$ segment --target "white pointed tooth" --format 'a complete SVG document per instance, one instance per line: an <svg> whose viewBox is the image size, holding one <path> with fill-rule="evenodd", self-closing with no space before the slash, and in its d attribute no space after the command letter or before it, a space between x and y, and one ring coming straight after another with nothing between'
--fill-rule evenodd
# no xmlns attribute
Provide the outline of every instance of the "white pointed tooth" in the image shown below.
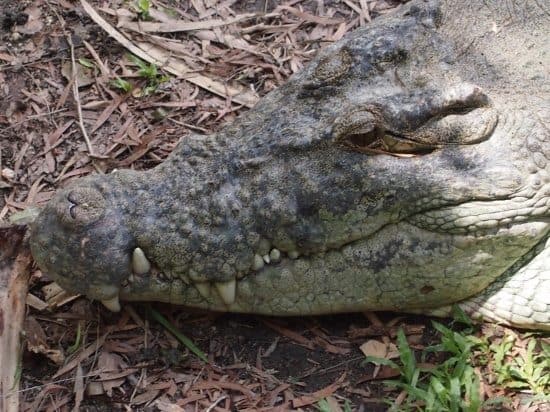
<svg viewBox="0 0 550 412"><path fill-rule="evenodd" d="M267 254L263 256L263 259L266 264L269 264L271 261L270 256Z"/></svg>
<svg viewBox="0 0 550 412"><path fill-rule="evenodd" d="M253 270L259 270L263 268L264 266L264 261L261 255L255 254L254 257L253 265L252 266Z"/></svg>
<svg viewBox="0 0 550 412"><path fill-rule="evenodd" d="M118 295L114 297L109 299L106 299L101 301L104 306L108 309L113 312L118 312L122 309L121 308Z"/></svg>
<svg viewBox="0 0 550 412"><path fill-rule="evenodd" d="M215 286L221 298L226 305L231 305L235 301L236 293L236 280L234 279L227 282L218 282L214 283Z"/></svg>
<svg viewBox="0 0 550 412"><path fill-rule="evenodd" d="M281 252L277 249L275 248L271 250L269 256L270 256L270 260L275 263L279 262L281 258Z"/></svg>
<svg viewBox="0 0 550 412"><path fill-rule="evenodd" d="M202 297L206 299L210 298L211 294L211 287L209 283L205 282L199 282L194 284L196 288L199 292Z"/></svg>
<svg viewBox="0 0 550 412"><path fill-rule="evenodd" d="M134 273L139 274L137 275L142 275L150 271L151 266L149 261L146 257L142 249L138 247L136 247L133 252L132 257L132 266Z"/></svg>

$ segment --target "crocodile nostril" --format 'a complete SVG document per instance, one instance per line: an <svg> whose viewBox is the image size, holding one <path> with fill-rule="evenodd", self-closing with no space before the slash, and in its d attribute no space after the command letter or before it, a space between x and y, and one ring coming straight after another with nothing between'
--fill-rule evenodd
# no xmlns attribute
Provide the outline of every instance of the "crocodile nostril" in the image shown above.
<svg viewBox="0 0 550 412"><path fill-rule="evenodd" d="M74 192L70 192L67 196L67 199L69 203L69 214L71 218L76 219L77 218L77 214L76 207L78 206L78 202L76 201Z"/></svg>
<svg viewBox="0 0 550 412"><path fill-rule="evenodd" d="M71 202L71 204L69 206L69 212L70 216L74 219L76 219L76 209L77 205Z"/></svg>
<svg viewBox="0 0 550 412"><path fill-rule="evenodd" d="M75 191L72 191L68 193L67 198L71 203L76 204L77 204L76 196L74 192Z"/></svg>

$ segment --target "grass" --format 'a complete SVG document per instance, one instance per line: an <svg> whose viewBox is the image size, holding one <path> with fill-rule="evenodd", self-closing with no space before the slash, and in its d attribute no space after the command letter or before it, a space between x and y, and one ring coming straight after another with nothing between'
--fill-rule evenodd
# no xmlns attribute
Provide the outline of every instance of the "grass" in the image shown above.
<svg viewBox="0 0 550 412"><path fill-rule="evenodd" d="M200 359L207 364L208 362L207 356L196 346L192 340L187 337L182 333L163 316L149 305L147 305L148 311L153 319L175 336L178 341L186 347Z"/></svg>
<svg viewBox="0 0 550 412"><path fill-rule="evenodd" d="M149 20L151 19L150 14L150 7L151 5L149 0L137 0L134 6L141 20Z"/></svg>
<svg viewBox="0 0 550 412"><path fill-rule="evenodd" d="M118 77L110 82L111 86L122 91L127 92L134 90L134 97L143 97L148 96L156 92L159 86L163 83L169 80L169 77L160 73L156 65L147 63L135 55L127 54L126 56L128 60L137 66L137 75L145 80L145 86L140 89L135 89L131 83L124 79Z"/></svg>
<svg viewBox="0 0 550 412"><path fill-rule="evenodd" d="M526 347L519 351L518 355L512 357L508 356L514 347L516 339L513 335L507 335L500 344L490 344L489 349L493 355L493 359L492 368L496 376L496 384L507 388L527 390L543 399L550 401L550 395L545 395L550 393L550 346L544 342L540 342L541 348L539 352L535 351L538 342L533 338L529 339Z"/></svg>
<svg viewBox="0 0 550 412"><path fill-rule="evenodd" d="M404 401L398 405L392 400L387 400L391 411L452 411L477 412L495 404L504 405L512 401L508 397L500 396L486 400L481 392L481 379L499 387L507 394L512 391L521 390L523 395L527 394L526 402L550 401L550 354L550 346L541 341L537 351L537 340L531 336L527 341L525 347L521 347L519 340L512 331L505 332L504 337L490 341L492 337L478 337L474 335L475 328L461 311L456 313L455 322L466 324L464 328L458 332L440 323L431 321L440 336L440 342L425 349L422 354L422 359L434 354L445 354L446 360L428 368L419 365L403 331L399 330L397 337L399 358L397 362L387 359L372 357L367 357L366 361L381 365L385 365L398 370L400 375L398 379L385 381L388 387L402 390L406 394Z"/></svg>

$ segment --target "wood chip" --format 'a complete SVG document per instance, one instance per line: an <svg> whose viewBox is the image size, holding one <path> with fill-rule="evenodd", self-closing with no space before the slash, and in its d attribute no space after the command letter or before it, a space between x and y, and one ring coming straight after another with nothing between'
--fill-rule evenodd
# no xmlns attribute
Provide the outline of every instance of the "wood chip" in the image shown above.
<svg viewBox="0 0 550 412"><path fill-rule="evenodd" d="M23 244L24 228L10 227L0 229L0 366L0 410L7 412L19 412L19 376L17 372L20 367L21 343L22 329L25 312L25 300L30 274L31 256L29 248Z"/></svg>

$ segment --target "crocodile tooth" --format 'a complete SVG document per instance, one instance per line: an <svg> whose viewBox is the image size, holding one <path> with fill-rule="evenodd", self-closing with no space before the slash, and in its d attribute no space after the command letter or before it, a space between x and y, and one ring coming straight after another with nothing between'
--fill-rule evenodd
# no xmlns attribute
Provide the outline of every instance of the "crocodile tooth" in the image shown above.
<svg viewBox="0 0 550 412"><path fill-rule="evenodd" d="M270 256L267 254L263 256L263 259L266 264L269 264L271 261Z"/></svg>
<svg viewBox="0 0 550 412"><path fill-rule="evenodd" d="M209 299L211 295L211 287L209 283L207 282L199 282L194 284L196 288L202 297L206 299Z"/></svg>
<svg viewBox="0 0 550 412"><path fill-rule="evenodd" d="M142 275L150 271L151 266L142 249L138 247L136 247L133 252L132 257L132 267L134 272L139 275Z"/></svg>
<svg viewBox="0 0 550 412"><path fill-rule="evenodd" d="M277 249L275 248L271 250L269 256L271 261L275 263L279 262L281 258L281 252Z"/></svg>
<svg viewBox="0 0 550 412"><path fill-rule="evenodd" d="M122 309L121 308L118 295L117 295L113 297L113 298L101 300L102 304L108 309L113 312L118 312Z"/></svg>
<svg viewBox="0 0 550 412"><path fill-rule="evenodd" d="M252 267L255 270L259 270L263 268L264 266L264 262L262 256L255 254L254 257L254 259Z"/></svg>
<svg viewBox="0 0 550 412"><path fill-rule="evenodd" d="M215 286L221 298L226 305L231 305L235 301L236 293L236 280L234 279L227 282L218 282L214 283Z"/></svg>

